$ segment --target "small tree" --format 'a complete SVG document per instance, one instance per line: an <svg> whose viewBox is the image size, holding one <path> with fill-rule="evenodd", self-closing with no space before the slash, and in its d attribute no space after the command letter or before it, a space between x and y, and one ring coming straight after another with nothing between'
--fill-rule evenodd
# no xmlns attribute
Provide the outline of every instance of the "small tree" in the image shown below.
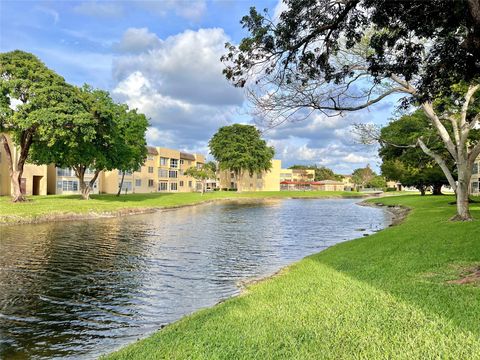
<svg viewBox="0 0 480 360"><path fill-rule="evenodd" d="M116 167L122 174L117 196L120 196L123 185L125 174L128 170L129 172L138 171L145 161L147 154L147 150L145 137L145 133L148 126L148 121L144 114L137 113L137 110L129 110L127 106L125 105L119 107L119 117L118 126L119 130L117 134L120 135L117 139L115 146L118 153L118 162Z"/></svg>
<svg viewBox="0 0 480 360"><path fill-rule="evenodd" d="M357 186L357 191L361 188L366 187L368 183L374 179L377 175L370 167L368 164L365 168L359 168L354 170L352 174L352 179L353 183Z"/></svg>
<svg viewBox="0 0 480 360"><path fill-rule="evenodd" d="M237 191L241 192L241 181L242 177L246 172L252 175L257 172L266 171L270 170L272 164L271 162L274 155L274 148L267 146L266 141L261 138L259 130L250 125L235 124L230 126L221 127L211 139L209 143L210 151L213 156L218 162L220 170L226 170L231 171L235 174L235 178L237 182Z"/></svg>
<svg viewBox="0 0 480 360"><path fill-rule="evenodd" d="M215 178L216 175L215 170L216 166L214 162L209 162L202 167L200 168L195 167L191 167L184 172L185 176L190 176L197 180L201 182L202 186L202 192L201 190L202 196L205 192L206 186L206 181L209 179Z"/></svg>
<svg viewBox="0 0 480 360"><path fill-rule="evenodd" d="M0 143L5 148L12 188L12 201L17 202L26 201L20 186L25 163L28 157L32 144L45 138L45 134L50 127L66 128L72 119L71 115L81 109L81 104L76 100L74 88L66 83L64 79L48 68L34 55L17 50L0 54ZM7 133L11 138L14 146L18 148L18 156L14 157L14 150L8 140Z"/></svg>

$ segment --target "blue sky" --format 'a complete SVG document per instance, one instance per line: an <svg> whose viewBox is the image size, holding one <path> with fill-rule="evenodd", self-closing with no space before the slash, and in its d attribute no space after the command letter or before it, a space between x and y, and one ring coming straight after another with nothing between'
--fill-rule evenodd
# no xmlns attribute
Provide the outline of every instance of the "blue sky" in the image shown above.
<svg viewBox="0 0 480 360"><path fill-rule="evenodd" d="M110 91L115 99L137 108L152 120L147 139L150 144L206 153L208 141L218 127L237 122L249 122L251 117L242 91L231 86L221 75L222 65L219 61L226 40L237 44L245 34L239 23L250 7L267 8L273 13L279 1L175 0L153 1L0 1L0 52L19 49L33 53L70 83L79 85L87 83ZM377 168L379 162L375 149L359 145L354 142L348 127L354 122L367 122L386 123L394 109L394 98L364 111L350 114L342 118L326 119L318 114L301 123L290 124L265 133L265 137L276 149L276 158L281 158L286 166L296 163L325 165L341 173L347 173L368 163Z"/></svg>

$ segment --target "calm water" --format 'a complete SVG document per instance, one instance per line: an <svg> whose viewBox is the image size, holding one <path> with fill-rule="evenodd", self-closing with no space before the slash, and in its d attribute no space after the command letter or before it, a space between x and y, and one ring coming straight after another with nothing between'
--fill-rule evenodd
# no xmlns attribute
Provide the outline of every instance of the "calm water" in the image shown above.
<svg viewBox="0 0 480 360"><path fill-rule="evenodd" d="M355 205L356 200L283 200L254 203L227 203L192 207L146 215L88 221L66 222L10 227L0 227L0 358L91 358L112 351L200 308L210 306L239 292L238 284L241 280L270 274L287 264L339 242L358 237L385 227L390 222L390 216L382 210Z"/></svg>

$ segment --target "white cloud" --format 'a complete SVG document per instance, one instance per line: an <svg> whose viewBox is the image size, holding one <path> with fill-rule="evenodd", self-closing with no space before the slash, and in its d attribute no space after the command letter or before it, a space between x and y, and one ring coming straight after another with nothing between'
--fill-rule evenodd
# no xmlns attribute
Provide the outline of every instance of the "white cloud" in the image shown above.
<svg viewBox="0 0 480 360"><path fill-rule="evenodd" d="M222 29L201 29L197 31L189 30L163 40L146 29L129 29L118 46L126 46L125 39L131 39L132 34L142 44L137 53L131 53L119 56L114 60L113 71L115 84L112 93L118 101L124 101L130 106L138 109L150 118L152 129L149 130L148 138L153 144L181 148L205 148L207 142L219 126L223 126L238 117L239 110L243 103L243 95L239 90L232 87L222 76L222 66L219 59L223 51L224 43L229 40Z"/></svg>
<svg viewBox="0 0 480 360"><path fill-rule="evenodd" d="M123 52L138 53L161 46L161 41L156 34L149 32L147 28L130 28L125 31L120 42L115 44L114 45L114 49Z"/></svg>

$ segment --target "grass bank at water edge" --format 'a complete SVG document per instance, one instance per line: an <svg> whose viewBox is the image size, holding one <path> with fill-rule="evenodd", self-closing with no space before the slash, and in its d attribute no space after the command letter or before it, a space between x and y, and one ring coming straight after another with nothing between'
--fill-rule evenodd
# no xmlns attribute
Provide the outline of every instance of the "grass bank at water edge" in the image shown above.
<svg viewBox="0 0 480 360"><path fill-rule="evenodd" d="M389 228L372 236L339 244L290 266L277 276L250 286L244 294L213 307L196 313L168 326L147 338L105 357L110 360L119 359L374 359L480 359L480 282L472 274L480 265L480 221L454 223L447 221L455 212L454 206L448 204L453 197L437 197L401 196L372 200L389 205L400 205L412 208L411 213L401 225ZM480 220L480 204L473 204L472 209L473 216Z"/></svg>
<svg viewBox="0 0 480 360"><path fill-rule="evenodd" d="M169 193L131 194L118 196L112 195L92 195L90 200L81 200L79 195L32 196L27 203L12 203L9 196L0 197L0 224L8 224L33 222L73 219L80 219L84 217L94 217L104 215L113 215L140 212L144 210L192 205L204 202L226 199L259 199L268 198L305 197L323 198L336 197L357 197L363 195L355 192L304 191L287 191L283 192L211 192L203 195L199 193Z"/></svg>

